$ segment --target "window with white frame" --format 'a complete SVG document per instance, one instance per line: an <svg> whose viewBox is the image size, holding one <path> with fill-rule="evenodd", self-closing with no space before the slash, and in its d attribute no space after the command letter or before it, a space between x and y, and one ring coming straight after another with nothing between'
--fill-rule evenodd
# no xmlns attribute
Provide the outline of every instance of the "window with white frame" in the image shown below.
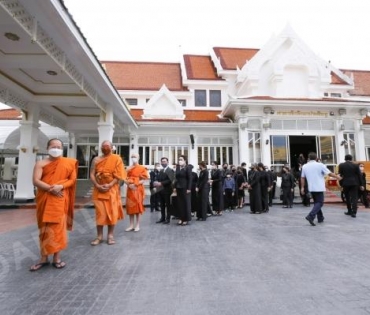
<svg viewBox="0 0 370 315"><path fill-rule="evenodd" d="M232 146L215 146L211 145L213 146L198 146L198 151L197 149L198 157L198 162L203 161L208 165L209 165L214 161L216 161L221 165L225 163L232 164L233 162L233 150Z"/></svg>
<svg viewBox="0 0 370 315"><path fill-rule="evenodd" d="M138 105L138 99L134 98L127 98L125 99L127 103L131 106L135 106Z"/></svg>
<svg viewBox="0 0 370 315"><path fill-rule="evenodd" d="M186 107L187 102L186 101L185 99L180 99L178 100L182 107Z"/></svg>
<svg viewBox="0 0 370 315"><path fill-rule="evenodd" d="M210 90L209 93L209 103L210 107L221 107L221 91L219 90Z"/></svg>
<svg viewBox="0 0 370 315"><path fill-rule="evenodd" d="M162 157L167 157L170 165L177 164L178 158L181 155L189 156L189 147L186 145L170 145L166 146L158 145L150 145L146 146L139 146L140 161L142 165L153 165L161 160Z"/></svg>
<svg viewBox="0 0 370 315"><path fill-rule="evenodd" d="M344 133L343 136L344 140L343 143L345 150L345 154L351 154L353 158L354 162L356 159L356 151L355 134L353 133Z"/></svg>
<svg viewBox="0 0 370 315"><path fill-rule="evenodd" d="M207 105L207 95L206 90L195 90L194 93L195 106L204 107L208 106Z"/></svg>
<svg viewBox="0 0 370 315"><path fill-rule="evenodd" d="M194 93L194 105L197 107L208 107L206 106L213 107L221 107L221 91L219 90L208 90L210 91L204 90L195 90Z"/></svg>
<svg viewBox="0 0 370 315"><path fill-rule="evenodd" d="M250 160L251 163L256 163L261 162L261 144L260 133L258 132L248 132L248 145Z"/></svg>

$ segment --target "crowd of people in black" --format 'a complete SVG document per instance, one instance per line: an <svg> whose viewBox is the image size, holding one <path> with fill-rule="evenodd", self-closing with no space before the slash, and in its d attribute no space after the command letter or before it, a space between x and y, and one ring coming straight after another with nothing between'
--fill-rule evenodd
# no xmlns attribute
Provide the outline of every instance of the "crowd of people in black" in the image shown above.
<svg viewBox="0 0 370 315"><path fill-rule="evenodd" d="M292 208L294 198L300 198L303 205L309 207L311 198L306 181L303 188L300 180L302 168L306 161L302 153L298 159L297 167L292 169L285 165L278 174L273 167L269 168L262 163L252 163L248 169L245 162L239 166L224 163L221 167L217 161L212 161L210 171L204 161L200 162L196 170L193 165L188 164L187 157L183 155L179 157L178 164L170 168L167 157L161 158L161 164L156 163L154 170L150 172L150 182L151 196L150 200L151 212L161 211L161 216L157 223L169 224L171 217L179 219L177 225L187 225L193 216L198 221L206 221L209 216L221 216L224 212L232 212L245 206L245 195L249 195L250 214L268 213L276 196L276 187L280 187L280 198L283 208ZM299 197L294 195L295 190L299 192Z"/></svg>

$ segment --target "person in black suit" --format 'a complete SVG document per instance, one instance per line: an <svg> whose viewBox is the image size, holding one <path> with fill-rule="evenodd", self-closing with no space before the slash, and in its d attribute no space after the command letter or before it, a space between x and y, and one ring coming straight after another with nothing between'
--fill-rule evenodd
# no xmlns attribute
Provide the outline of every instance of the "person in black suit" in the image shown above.
<svg viewBox="0 0 370 315"><path fill-rule="evenodd" d="M361 174L361 181L359 193L360 198L365 207L366 208L370 208L369 201L367 197L368 193L367 189L366 188L366 174L364 170L364 164L360 162L359 166Z"/></svg>
<svg viewBox="0 0 370 315"><path fill-rule="evenodd" d="M259 170L260 182L261 195L262 207L262 212L269 212L269 190L272 184L271 183L271 177L267 171L265 169L264 164L261 162L257 164L258 172Z"/></svg>
<svg viewBox="0 0 370 315"><path fill-rule="evenodd" d="M352 162L352 155L348 154L345 157L345 162L339 164L338 172L342 178L341 182L340 182L344 192L346 200L347 207L347 211L345 214L355 218L357 214L358 202L358 192L360 188L361 178L361 174L360 170L359 165Z"/></svg>
<svg viewBox="0 0 370 315"><path fill-rule="evenodd" d="M216 215L222 215L223 207L223 176L222 172L218 167L218 162L213 160L212 164L211 177L209 181L211 185L212 197L212 208Z"/></svg>
<svg viewBox="0 0 370 315"><path fill-rule="evenodd" d="M168 164L168 157L161 157L161 165L163 169L159 172L158 181L153 183L154 188L158 191L159 200L161 208L161 218L155 223L169 224L171 215L171 201L172 185L174 178L174 171Z"/></svg>
<svg viewBox="0 0 370 315"><path fill-rule="evenodd" d="M176 166L175 177L174 191L177 195L177 205L178 209L179 217L178 225L184 225L182 226L188 225L188 222L191 221L191 212L190 208L191 204L191 196L192 174L192 170L188 167L187 162L187 157L184 155L180 155L178 159L178 165Z"/></svg>
<svg viewBox="0 0 370 315"><path fill-rule="evenodd" d="M160 170L160 163L155 163L154 168L154 170L150 171L150 189L151 193L150 200L150 204L151 212L156 211L160 211L159 208L159 194L155 193L157 192L155 187L154 186L154 182L158 182L158 178Z"/></svg>
<svg viewBox="0 0 370 315"><path fill-rule="evenodd" d="M209 205L209 198L210 186L208 180L209 182L209 174L207 168L206 163L202 161L202 162L199 163L200 171L198 179L196 186L197 196L197 221L205 221L207 217L207 212Z"/></svg>
<svg viewBox="0 0 370 315"><path fill-rule="evenodd" d="M188 163L188 167L192 170L192 177L191 196L191 208L192 218L197 212L197 196L196 187L198 179L198 175L194 170L194 169L193 165L189 164Z"/></svg>

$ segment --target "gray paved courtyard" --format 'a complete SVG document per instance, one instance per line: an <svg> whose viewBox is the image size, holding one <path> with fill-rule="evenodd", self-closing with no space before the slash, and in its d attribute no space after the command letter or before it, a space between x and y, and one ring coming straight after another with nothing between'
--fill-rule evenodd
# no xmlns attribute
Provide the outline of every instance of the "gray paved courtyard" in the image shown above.
<svg viewBox="0 0 370 315"><path fill-rule="evenodd" d="M343 204L331 204L324 207L326 222L312 228L304 218L309 209L299 205L290 210L275 205L268 214L255 215L249 214L248 208L225 214L221 217L211 217L205 222L192 222L191 226L182 227L176 226L173 220L170 226L155 224L159 214L146 212L143 218L140 232L123 232L128 225L128 218L118 224L116 232L117 245L109 246L105 243L95 247L88 245L95 235L94 209L85 209L76 213L76 228L70 235L70 243L62 258L69 264L62 270L46 267L37 272L29 273L28 268L38 257L37 231L36 226L30 226L0 235L0 314L39 314L156 314L160 315L175 314L205 315L210 314L298 314L353 315L370 314L370 212L360 211L356 219L345 216Z"/></svg>

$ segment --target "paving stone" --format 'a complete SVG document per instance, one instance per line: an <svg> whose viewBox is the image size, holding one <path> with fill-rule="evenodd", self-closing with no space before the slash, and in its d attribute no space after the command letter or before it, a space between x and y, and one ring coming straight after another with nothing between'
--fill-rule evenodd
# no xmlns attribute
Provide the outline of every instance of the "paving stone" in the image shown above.
<svg viewBox="0 0 370 315"><path fill-rule="evenodd" d="M142 216L141 231L137 233L123 231L128 225L127 219L117 224L115 236L117 244L109 247L106 243L93 247L89 243L95 236L95 227L90 223L94 218L94 209L84 209L76 213L76 229L70 233L69 248L62 253L62 259L67 262L66 268L60 270L50 267L32 273L27 270L34 263L39 251L36 226L19 227L1 234L0 243L0 315L39 314L79 314L98 315L103 314L198 315L250 315L294 315L329 315L370 315L370 232L370 212L361 209L356 219L343 215L345 208L343 204L331 204L324 207L325 222L312 228L304 218L310 210L297 204L291 209L283 209L274 205L269 214L251 215L247 207L219 217L211 217L205 222L191 222L190 226L179 227L173 219L170 225L155 224L159 214L147 212Z"/></svg>

